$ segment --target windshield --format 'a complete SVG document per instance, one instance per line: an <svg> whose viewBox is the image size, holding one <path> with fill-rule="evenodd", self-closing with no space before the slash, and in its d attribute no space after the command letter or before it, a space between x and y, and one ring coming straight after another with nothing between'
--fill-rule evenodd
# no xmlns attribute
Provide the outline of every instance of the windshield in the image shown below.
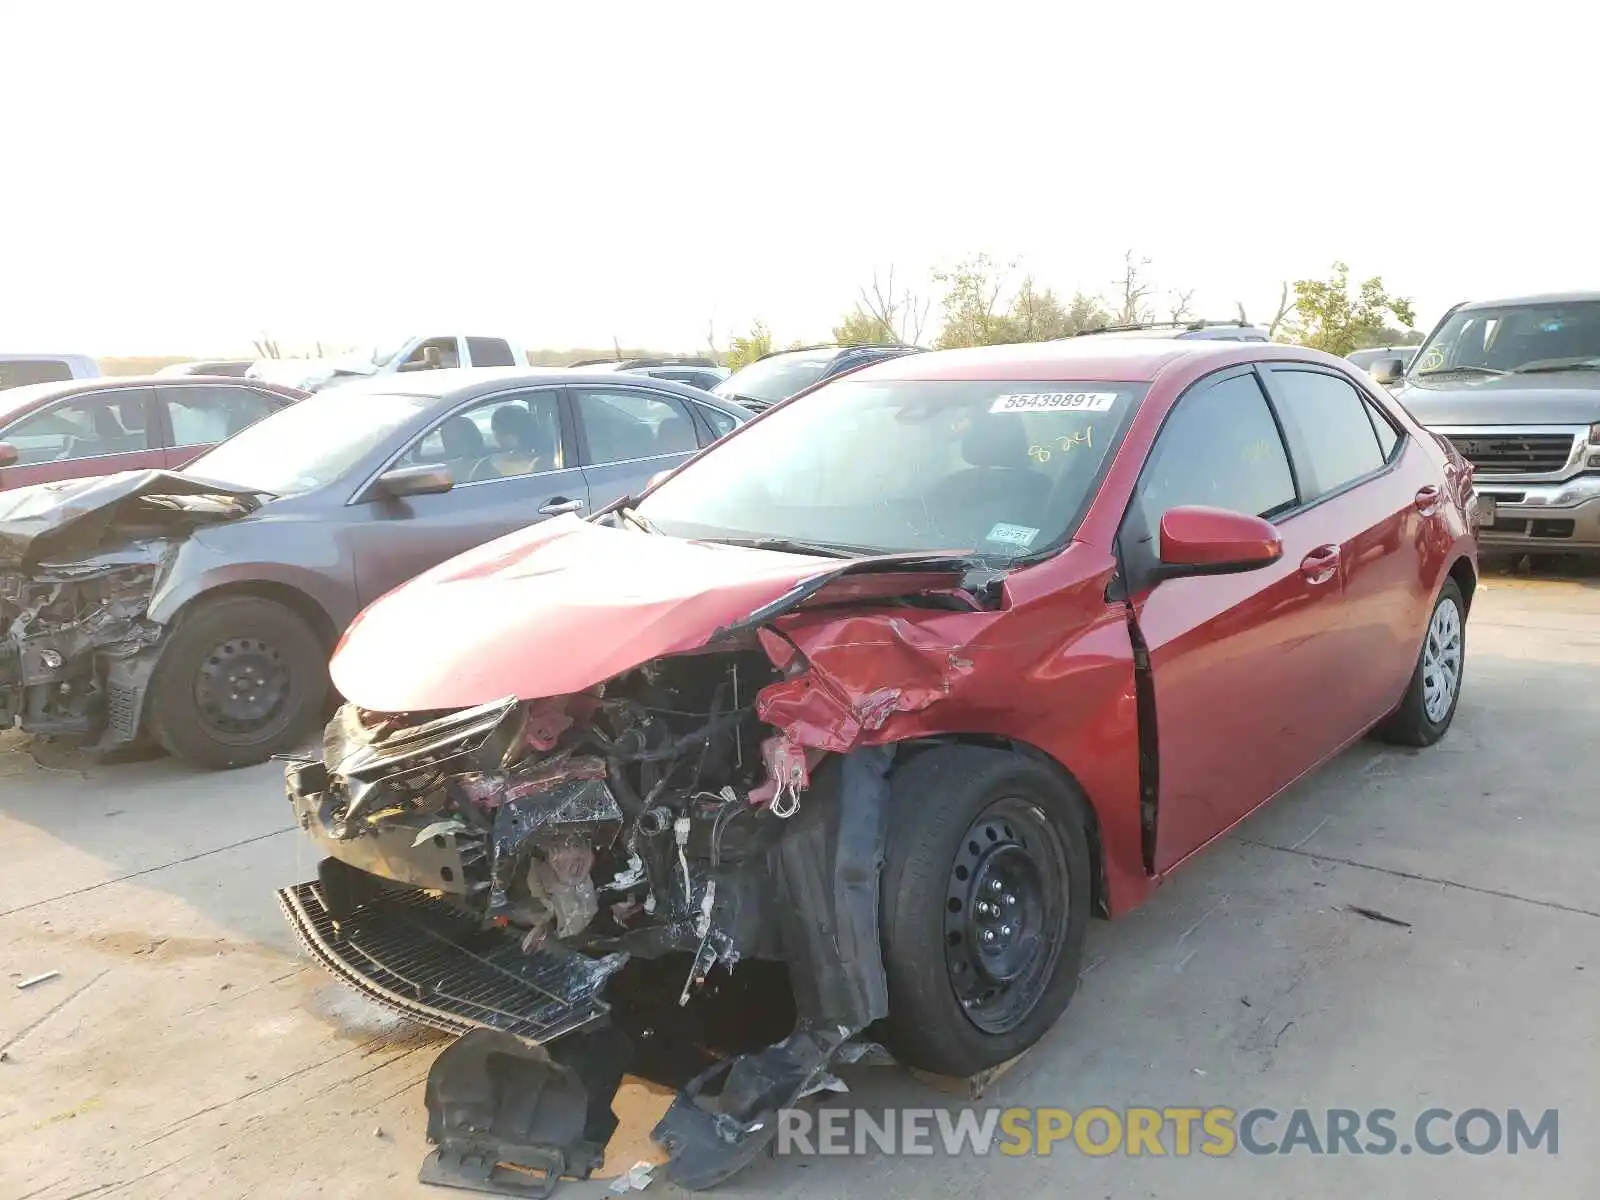
<svg viewBox="0 0 1600 1200"><path fill-rule="evenodd" d="M715 393L729 399L747 398L771 406L817 382L838 351L829 349L816 352L799 352L779 355L752 363L736 372L714 389Z"/></svg>
<svg viewBox="0 0 1600 1200"><path fill-rule="evenodd" d="M862 381L847 378L826 386L732 435L655 490L637 508L638 515L660 533L705 540L783 539L832 546L853 554L932 551L974 552L1010 559L1048 547L1072 533L1146 385L1066 382Z"/></svg>
<svg viewBox="0 0 1600 1200"><path fill-rule="evenodd" d="M316 394L255 423L191 463L184 473L284 496L308 492L336 481L398 430L438 403L434 397L359 391L352 385Z"/></svg>
<svg viewBox="0 0 1600 1200"><path fill-rule="evenodd" d="M1419 351L1413 363L1414 376L1455 373L1488 375L1521 371L1572 368L1591 363L1600 365L1600 300L1463 309L1455 313Z"/></svg>

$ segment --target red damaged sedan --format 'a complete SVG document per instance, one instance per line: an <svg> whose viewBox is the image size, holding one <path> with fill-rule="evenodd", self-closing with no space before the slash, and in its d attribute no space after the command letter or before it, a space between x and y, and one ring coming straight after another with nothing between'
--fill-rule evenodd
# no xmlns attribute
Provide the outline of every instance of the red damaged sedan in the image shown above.
<svg viewBox="0 0 1600 1200"><path fill-rule="evenodd" d="M443 564L377 601L346 633L331 668L346 703L328 727L322 757L288 766L289 800L325 858L318 880L282 892L286 913L314 954L366 993L445 1030L489 1029L537 1043L609 1028L640 959L666 971L675 1002L729 987L757 960L785 964L793 1003L773 1044L724 1058L688 1084L656 1132L688 1187L723 1178L772 1132L768 1115L811 1088L846 1042L866 1034L912 1065L963 1076L1012 1058L1048 1030L1075 991L1088 916L1128 912L1176 866L1364 733L1423 747L1446 734L1460 698L1466 621L1477 578L1472 467L1341 360L1300 348L1215 342L1078 340L896 358L802 394L707 449L643 496L595 517L546 521Z"/></svg>

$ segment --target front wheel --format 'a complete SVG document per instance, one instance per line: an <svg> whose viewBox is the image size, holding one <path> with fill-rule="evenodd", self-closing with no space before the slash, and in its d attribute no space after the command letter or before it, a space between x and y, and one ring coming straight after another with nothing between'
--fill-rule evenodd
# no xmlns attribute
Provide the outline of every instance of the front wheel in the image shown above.
<svg viewBox="0 0 1600 1200"><path fill-rule="evenodd" d="M192 765L210 769L224 769L253 764L290 749L309 733L323 714L329 690L325 649L303 619L281 604L256 596L230 596L203 603L180 619L170 635L154 671L145 705L147 729L169 754Z"/></svg>
<svg viewBox="0 0 1600 1200"><path fill-rule="evenodd" d="M1374 730L1380 740L1416 747L1429 746L1443 737L1453 720L1459 700L1465 661L1465 601L1455 579L1447 579L1436 599L1411 681L1399 707Z"/></svg>
<svg viewBox="0 0 1600 1200"><path fill-rule="evenodd" d="M1090 907L1090 858L1082 798L1046 767L1006 751L949 745L923 753L892 776L891 833L883 874L882 936L890 1003L885 1039L898 1058L909 1065L952 1076L969 1076L1007 1061L1038 1041L1065 1009L1077 985Z"/></svg>

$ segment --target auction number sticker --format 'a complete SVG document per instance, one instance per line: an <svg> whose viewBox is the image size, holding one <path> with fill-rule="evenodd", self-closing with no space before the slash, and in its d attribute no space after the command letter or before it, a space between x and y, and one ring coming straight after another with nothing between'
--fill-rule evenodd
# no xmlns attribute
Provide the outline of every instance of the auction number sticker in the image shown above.
<svg viewBox="0 0 1600 1200"><path fill-rule="evenodd" d="M1105 412L1111 409L1117 398L1117 393L1081 392L1037 392L1005 394L998 396L991 405L989 413L1066 412Z"/></svg>

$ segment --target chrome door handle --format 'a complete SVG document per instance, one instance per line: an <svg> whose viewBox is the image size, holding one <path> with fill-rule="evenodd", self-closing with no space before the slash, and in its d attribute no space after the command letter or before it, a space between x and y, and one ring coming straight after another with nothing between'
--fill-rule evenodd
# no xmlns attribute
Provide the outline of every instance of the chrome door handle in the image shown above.
<svg viewBox="0 0 1600 1200"><path fill-rule="evenodd" d="M580 499L569 499L561 497L556 497L538 509L539 515L550 516L563 515L582 512L587 505Z"/></svg>

